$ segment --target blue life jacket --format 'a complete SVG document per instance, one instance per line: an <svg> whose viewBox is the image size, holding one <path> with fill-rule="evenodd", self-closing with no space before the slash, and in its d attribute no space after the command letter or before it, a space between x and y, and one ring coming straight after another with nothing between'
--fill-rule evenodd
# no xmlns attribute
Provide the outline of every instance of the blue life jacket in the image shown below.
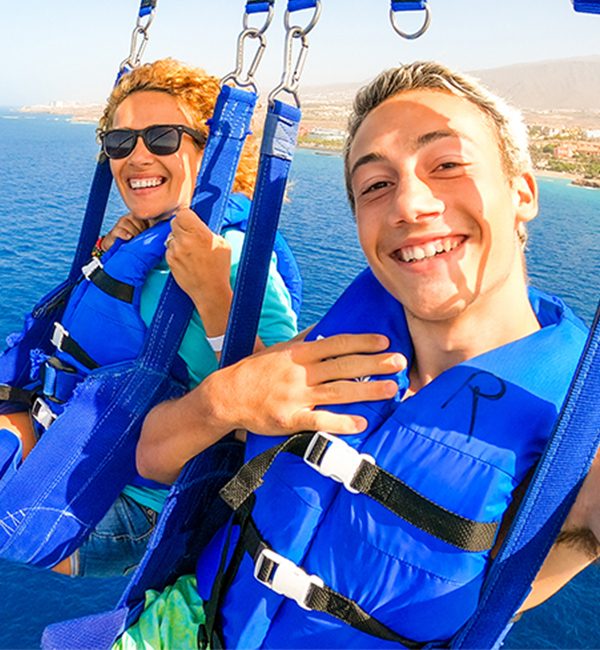
<svg viewBox="0 0 600 650"><path fill-rule="evenodd" d="M236 512L235 525L215 536L197 562L198 593L217 610L217 627L225 647L282 648L328 648L420 647L424 642L448 640L473 614L500 525L514 493L541 455L572 378L586 339L586 328L560 300L531 289L530 299L542 328L533 334L452 367L408 399L401 401L409 383L407 371L397 374L398 396L385 401L327 407L338 412L364 415L370 425L359 435L300 434L289 439L250 435L247 444L247 465L221 493ZM367 269L353 283L307 338L346 333L378 332L390 337L390 350L403 353L411 366L413 351L403 309ZM222 582L217 604L215 583Z"/></svg>
<svg viewBox="0 0 600 650"><path fill-rule="evenodd" d="M164 243L170 231L170 220L161 222L127 242L119 239L102 258L95 258L83 268L84 278L72 293L60 323L56 323L51 342L57 347L55 353L46 357L40 372L42 397L34 402L32 412L35 421L45 430L64 409L76 386L93 370L100 367L134 359L138 356L146 338L147 328L139 313L142 290L148 273L163 259L165 251ZM251 203L247 197L237 194L230 197L223 225L224 229L246 230ZM295 293L295 307L299 309L299 273L285 241L279 238L278 270L287 286L291 286ZM182 383L187 384L188 374L183 360L178 356L173 369L175 377Z"/></svg>
<svg viewBox="0 0 600 650"><path fill-rule="evenodd" d="M160 401L181 396L187 388L187 372L181 359L165 360L160 339L148 342L145 327L139 315L139 296L146 274L164 253L164 240L170 228L164 222L146 231L132 241L115 246L102 260L103 268L98 267L72 291L64 282L37 306L32 317L27 316L22 334L11 337L10 347L0 358L0 404L9 411L25 404L41 388L44 393L34 404L31 412L52 430L42 436L26 460L0 488L0 556L10 560L46 567L52 566L79 547L110 507L126 484L159 486L138 475L135 468L135 447L145 414ZM244 230L251 203L246 197L235 195L229 198L224 227ZM219 485L215 477L224 461L220 451L204 456L212 483ZM121 335L133 349L120 345L122 360L109 348ZM63 350L55 350L50 343L53 321L61 320L63 329L51 336ZM284 280L294 273L293 267L277 266ZM160 301L154 319L166 319L164 306ZM32 383L30 377L37 366L37 379ZM177 336L171 324L170 350L173 335Z"/></svg>

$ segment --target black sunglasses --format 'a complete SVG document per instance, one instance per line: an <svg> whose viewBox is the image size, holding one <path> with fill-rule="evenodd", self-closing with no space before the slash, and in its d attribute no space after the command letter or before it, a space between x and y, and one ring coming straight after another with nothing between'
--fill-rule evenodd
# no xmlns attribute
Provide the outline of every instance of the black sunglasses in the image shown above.
<svg viewBox="0 0 600 650"><path fill-rule="evenodd" d="M146 147L151 153L159 156L170 155L178 151L184 133L192 137L199 146L204 146L207 138L203 133L185 125L154 125L141 129L115 129L99 133L103 151L109 159L122 159L131 154L137 143L137 139L141 136Z"/></svg>

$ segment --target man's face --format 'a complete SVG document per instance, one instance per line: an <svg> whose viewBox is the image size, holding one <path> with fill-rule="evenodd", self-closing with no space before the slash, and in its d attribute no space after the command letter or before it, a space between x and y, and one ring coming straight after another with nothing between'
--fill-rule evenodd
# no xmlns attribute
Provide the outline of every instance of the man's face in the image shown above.
<svg viewBox="0 0 600 650"><path fill-rule="evenodd" d="M360 126L350 151L349 164L360 241L372 269L378 279L405 307L409 313L423 320L444 320L458 315L470 305L496 293L506 299L506 288L514 285L515 277L524 278L516 229L519 222L531 219L538 212L535 180L528 173L509 180L505 172L495 131L485 114L468 100L438 90L414 90L392 97L373 110Z"/></svg>

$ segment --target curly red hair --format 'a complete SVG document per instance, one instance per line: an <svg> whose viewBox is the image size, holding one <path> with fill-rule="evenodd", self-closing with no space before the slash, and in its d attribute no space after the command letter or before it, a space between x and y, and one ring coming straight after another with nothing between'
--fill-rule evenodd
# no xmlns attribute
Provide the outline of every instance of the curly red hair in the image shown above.
<svg viewBox="0 0 600 650"><path fill-rule="evenodd" d="M171 58L166 58L142 65L122 77L111 93L99 122L99 131L105 131L111 128L116 110L123 100L133 93L141 91L158 91L167 93L175 98L192 126L208 136L208 127L206 122L212 115L220 89L219 79L209 75L202 69L190 67ZM253 193L258 162L257 148L250 135L244 147L234 182L233 191L242 193L251 198Z"/></svg>

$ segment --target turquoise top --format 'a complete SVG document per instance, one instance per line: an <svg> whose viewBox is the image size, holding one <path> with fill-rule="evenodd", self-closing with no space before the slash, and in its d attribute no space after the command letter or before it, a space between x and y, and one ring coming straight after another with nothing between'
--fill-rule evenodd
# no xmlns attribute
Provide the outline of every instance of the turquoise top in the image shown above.
<svg viewBox="0 0 600 650"><path fill-rule="evenodd" d="M290 339L297 333L297 318L292 309L290 295L276 267L276 257L273 253L258 331L259 336L266 347ZM180 355L186 363L190 378L190 390L197 385L218 367L218 362L214 353L207 342L204 327L197 311L195 310L179 350ZM169 273L168 265L164 259L147 276L141 295L140 313L145 324L149 326L153 317ZM169 491L127 485L122 492L142 504L160 513ZM231 283L233 287L239 263L245 234L237 229L229 229L222 234L231 246Z"/></svg>

